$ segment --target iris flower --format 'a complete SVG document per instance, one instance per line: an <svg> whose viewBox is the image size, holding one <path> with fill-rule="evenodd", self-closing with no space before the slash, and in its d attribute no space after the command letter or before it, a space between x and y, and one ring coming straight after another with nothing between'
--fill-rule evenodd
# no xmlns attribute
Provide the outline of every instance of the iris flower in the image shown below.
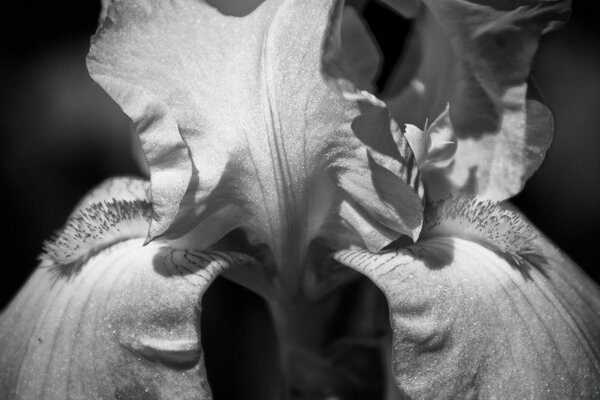
<svg viewBox="0 0 600 400"><path fill-rule="evenodd" d="M565 0L389 0L391 7L416 21L402 65L384 91L373 95L378 53L358 13L337 0L267 0L260 2L181 0L113 0L92 43L87 63L90 73L133 121L149 166L150 180L114 177L83 198L59 233L45 244L40 265L0 318L0 391L3 399L211 399L200 336L201 297L219 274L263 296L272 311L284 384L282 398L349 399L493 399L600 398L600 289L506 200L517 193L540 165L552 139L552 116L527 87L530 66L541 36L566 18L570 4ZM347 359L371 345L384 361L383 373L374 379ZM388 300L390 341L383 340L376 316L386 308L357 283L369 278ZM342 312L342 293L359 304L342 317L349 322L333 349L329 339ZM359 357L357 364L376 365Z"/></svg>

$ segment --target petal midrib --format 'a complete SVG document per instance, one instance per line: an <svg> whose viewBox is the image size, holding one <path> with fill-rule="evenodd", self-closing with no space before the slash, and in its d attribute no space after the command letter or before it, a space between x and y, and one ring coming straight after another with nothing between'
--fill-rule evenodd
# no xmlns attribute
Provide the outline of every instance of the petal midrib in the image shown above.
<svg viewBox="0 0 600 400"><path fill-rule="evenodd" d="M286 16L281 10L294 5L287 3L278 8L266 30L260 47L259 78L259 103L264 129L262 133L268 147L269 161L269 172L256 168L261 176L257 176L261 189L265 214L269 218L263 221L269 233L268 243L276 260L281 285L286 293L301 293L303 277L306 269L305 258L310 239L306 216L309 212L309 188L312 177L318 167L311 165L312 154L306 152L306 142L310 133L301 116L296 115L291 118L280 107L281 101L295 102L294 92L281 93L277 85L282 73L278 69L281 57L281 49L277 42L281 40L282 30L280 18L287 24ZM254 159L264 158L264 149L257 148L254 143L250 143L249 147ZM300 150L298 138L303 140L302 154L291 152ZM284 124L288 120L296 122ZM298 113L303 113L301 108Z"/></svg>

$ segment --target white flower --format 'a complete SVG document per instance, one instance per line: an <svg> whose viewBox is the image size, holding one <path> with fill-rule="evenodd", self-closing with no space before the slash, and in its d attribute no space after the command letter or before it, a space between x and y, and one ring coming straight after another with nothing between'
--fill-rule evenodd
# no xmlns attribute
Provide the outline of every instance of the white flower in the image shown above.
<svg viewBox="0 0 600 400"><path fill-rule="evenodd" d="M151 173L150 183L122 177L108 181L83 199L58 235L46 244L40 267L0 318L0 391L9 399L211 399L200 343L200 298L219 273L266 298L274 316L287 395L323 398L597 398L600 394L600 290L519 213L502 202L518 192L540 164L552 138L552 117L544 105L526 98L529 67L540 36L569 10L566 1L515 2L450 0L392 1L393 7L416 19L410 85L391 88L377 97L369 92L376 62L359 54L375 57L357 13L346 11L349 24L341 28L342 3L334 0L271 0L238 9L236 1L210 5L202 1L114 0L92 44L87 63L92 77L115 99L136 125ZM387 297L393 341L387 350L372 316L382 309L363 299L361 311L345 317L352 322L343 350L330 348L331 322L339 316L343 289L364 275L373 281ZM367 338L381 355L391 349L392 368L377 382L336 361L356 339L363 347ZM356 38L357 46L341 47L341 34Z"/></svg>

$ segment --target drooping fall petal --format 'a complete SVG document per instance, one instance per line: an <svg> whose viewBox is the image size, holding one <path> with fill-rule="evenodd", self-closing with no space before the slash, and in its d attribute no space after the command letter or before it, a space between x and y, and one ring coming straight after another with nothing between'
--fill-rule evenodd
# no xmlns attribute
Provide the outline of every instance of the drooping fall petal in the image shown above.
<svg viewBox="0 0 600 400"><path fill-rule="evenodd" d="M447 167L429 170L425 179L431 199L439 199L452 192L460 192L486 199L500 201L519 193L526 181L539 167L551 142L553 127L551 112L536 100L529 100L527 83L532 61L543 33L568 16L570 4L569 0L541 1L490 1L480 2L456 0L445 1L427 0L416 20L416 27L404 62L407 66L400 70L396 82L392 82L389 105L398 122L424 126L426 119L434 119L449 101L451 126L458 141L454 162Z"/></svg>
<svg viewBox="0 0 600 400"><path fill-rule="evenodd" d="M200 302L203 294L215 277L229 267L253 264L251 257L233 253L206 253L175 249L159 241L142 246L148 228L149 217L144 218L145 184L141 181L126 178L107 181L85 198L57 237L48 243L40 266L0 317L0 391L3 399L196 399L207 400L211 398L206 376L200 339Z"/></svg>
<svg viewBox="0 0 600 400"><path fill-rule="evenodd" d="M490 203L463 200L445 207L442 212L434 216L427 230L429 237L405 249L375 255L363 250L338 252L336 260L370 277L387 297L390 311L390 322L393 332L393 374L399 389L412 399L482 399L503 398L536 399L559 398L594 399L600 395L600 293L598 286L515 212L506 211Z"/></svg>
<svg viewBox="0 0 600 400"><path fill-rule="evenodd" d="M202 295L214 278L226 268L249 261L246 256L176 250L159 243L142 246L144 239L133 239L113 246L87 261L78 271L65 272L59 267L39 268L0 318L0 391L4 399L36 399L59 400L80 398L93 399L211 399L206 376L200 340L200 302Z"/></svg>
<svg viewBox="0 0 600 400"><path fill-rule="evenodd" d="M402 135L381 102L369 94L358 90L344 77L348 69L340 47L340 27L341 3L331 0L268 0L243 17L229 16L203 1L180 0L176 1L114 1L101 28L94 39L87 64L93 78L105 88L136 124L150 166L154 214L149 237L177 238L185 234L193 235L196 245L203 249L237 227L245 231L252 242L267 244L279 265L302 263L308 243L316 237L327 237L377 250L402 234L417 238L421 223L421 184L411 151L402 138L399 150L393 144L393 134Z"/></svg>

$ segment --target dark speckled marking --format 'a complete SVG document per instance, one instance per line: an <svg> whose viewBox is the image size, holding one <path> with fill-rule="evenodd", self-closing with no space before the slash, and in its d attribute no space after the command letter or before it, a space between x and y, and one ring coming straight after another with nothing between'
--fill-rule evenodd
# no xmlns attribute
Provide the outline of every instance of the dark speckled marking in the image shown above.
<svg viewBox="0 0 600 400"><path fill-rule="evenodd" d="M424 233L431 232L432 234L449 233L459 237L464 236L477 239L493 246L503 252L511 254L531 253L533 244L537 236L535 230L517 213L503 208L496 202L476 199L471 197L459 196L454 196L436 203L428 208L425 216Z"/></svg>
<svg viewBox="0 0 600 400"><path fill-rule="evenodd" d="M48 261L54 265L67 265L86 258L93 252L119 241L137 237L142 238L146 236L152 213L152 208L150 202L143 200L113 200L96 202L75 212L67 221L65 225L54 237L43 244L43 252L39 257L41 261Z"/></svg>

